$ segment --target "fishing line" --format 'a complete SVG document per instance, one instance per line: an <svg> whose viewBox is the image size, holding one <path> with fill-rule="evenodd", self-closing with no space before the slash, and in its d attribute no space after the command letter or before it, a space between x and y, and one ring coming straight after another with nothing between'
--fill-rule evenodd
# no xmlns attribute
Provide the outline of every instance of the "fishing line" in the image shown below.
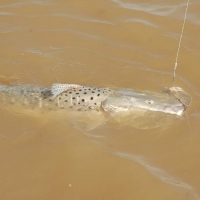
<svg viewBox="0 0 200 200"><path fill-rule="evenodd" d="M176 58L174 69L173 78L173 84L174 84L176 72L177 67L178 63L178 59L180 48L181 43L184 30L185 24L187 13L188 8L189 4L189 1L191 0L187 0L187 3L185 13L184 20L182 28L182 31L180 36L178 48Z"/></svg>

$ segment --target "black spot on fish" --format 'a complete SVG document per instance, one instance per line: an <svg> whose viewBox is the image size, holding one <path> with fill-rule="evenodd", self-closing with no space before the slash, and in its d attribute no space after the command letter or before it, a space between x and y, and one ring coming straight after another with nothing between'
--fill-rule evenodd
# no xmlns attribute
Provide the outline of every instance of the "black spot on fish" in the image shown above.
<svg viewBox="0 0 200 200"><path fill-rule="evenodd" d="M68 100L65 100L65 102L68 102Z"/></svg>
<svg viewBox="0 0 200 200"><path fill-rule="evenodd" d="M100 92L100 90L97 91Z"/></svg>
<svg viewBox="0 0 200 200"><path fill-rule="evenodd" d="M75 97L71 98L75 100Z"/></svg>
<svg viewBox="0 0 200 200"><path fill-rule="evenodd" d="M69 92L69 94L72 94L72 92Z"/></svg>
<svg viewBox="0 0 200 200"><path fill-rule="evenodd" d="M87 94L87 92L84 92L84 94Z"/></svg>
<svg viewBox="0 0 200 200"><path fill-rule="evenodd" d="M97 105L95 102L94 105Z"/></svg>
<svg viewBox="0 0 200 200"><path fill-rule="evenodd" d="M77 96L79 93L76 93Z"/></svg>
<svg viewBox="0 0 200 200"><path fill-rule="evenodd" d="M65 96L68 96L66 93Z"/></svg>
<svg viewBox="0 0 200 200"><path fill-rule="evenodd" d="M61 97L59 97L59 100L61 100Z"/></svg>
<svg viewBox="0 0 200 200"><path fill-rule="evenodd" d="M97 96L100 96L100 94L97 94Z"/></svg>
<svg viewBox="0 0 200 200"><path fill-rule="evenodd" d="M81 89L78 91L83 91Z"/></svg>
<svg viewBox="0 0 200 200"><path fill-rule="evenodd" d="M93 97L92 97L89 99L93 100Z"/></svg>
<svg viewBox="0 0 200 200"><path fill-rule="evenodd" d="M85 102L85 99L82 99L82 102Z"/></svg>
<svg viewBox="0 0 200 200"><path fill-rule="evenodd" d="M76 103L73 104L76 105Z"/></svg>
<svg viewBox="0 0 200 200"><path fill-rule="evenodd" d="M92 91L92 93L95 93L95 91Z"/></svg>

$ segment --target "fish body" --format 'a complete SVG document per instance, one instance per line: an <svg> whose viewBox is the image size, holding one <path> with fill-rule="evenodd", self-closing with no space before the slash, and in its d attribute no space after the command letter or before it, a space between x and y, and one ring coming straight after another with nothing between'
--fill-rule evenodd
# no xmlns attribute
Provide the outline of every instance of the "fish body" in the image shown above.
<svg viewBox="0 0 200 200"><path fill-rule="evenodd" d="M180 88L173 87L173 88L167 90L167 92L161 93L140 92L129 89L116 90L112 90L108 88L104 88L84 86L72 84L53 84L52 88L47 88L36 86L26 85L28 86L16 86L12 87L3 85L0 85L0 100L5 104L13 104L33 109L37 108L50 109L56 110L63 109L84 111L91 110L95 110L99 111L101 109L108 113L113 113L121 111L129 111L138 108L146 110L164 112L164 113L175 114L180 116L189 104L191 100L189 96L185 91Z"/></svg>
<svg viewBox="0 0 200 200"><path fill-rule="evenodd" d="M75 85L65 90L59 90L62 89L63 84L56 84L57 90L53 86L51 89L37 86L25 85L27 86L17 86L11 87L3 85L0 85L0 100L5 104L14 104L20 106L28 107L33 109L35 108L52 109L54 110L59 109L82 110L99 110L101 106L101 102L105 100L108 96L114 93L114 91L107 88L90 87L84 86L75 87Z"/></svg>

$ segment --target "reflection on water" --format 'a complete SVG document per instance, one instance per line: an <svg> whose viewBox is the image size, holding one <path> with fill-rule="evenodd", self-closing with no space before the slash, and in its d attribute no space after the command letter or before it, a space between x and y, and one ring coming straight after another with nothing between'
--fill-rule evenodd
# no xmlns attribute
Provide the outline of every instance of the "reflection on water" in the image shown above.
<svg viewBox="0 0 200 200"><path fill-rule="evenodd" d="M72 112L68 115L62 112L38 112L1 106L0 113L1 124L0 129L0 199L104 199L181 199L200 199L199 155L200 151L199 122L200 113L199 96L200 92L199 83L199 51L200 47L199 26L199 0L193 0L189 5L187 19L178 61L175 85L182 88L192 96L192 103L182 117L152 113L145 113L138 112L127 115L121 113L113 118L101 113L91 112L80 113ZM0 82L7 85L36 84L49 87L56 82L115 88L132 88L140 91L144 90L158 92L167 87L172 87L172 75L185 9L186 2L181 0L169 1L137 1L133 0L93 1L89 0L67 1L60 0L40 1L8 1L2 0L0 4Z"/></svg>

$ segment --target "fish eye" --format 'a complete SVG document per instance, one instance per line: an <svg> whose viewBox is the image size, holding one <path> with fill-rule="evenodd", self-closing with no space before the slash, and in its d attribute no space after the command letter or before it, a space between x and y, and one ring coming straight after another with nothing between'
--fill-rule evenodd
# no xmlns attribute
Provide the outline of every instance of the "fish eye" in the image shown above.
<svg viewBox="0 0 200 200"><path fill-rule="evenodd" d="M154 100L146 100L146 103L151 104L155 103L152 101Z"/></svg>

